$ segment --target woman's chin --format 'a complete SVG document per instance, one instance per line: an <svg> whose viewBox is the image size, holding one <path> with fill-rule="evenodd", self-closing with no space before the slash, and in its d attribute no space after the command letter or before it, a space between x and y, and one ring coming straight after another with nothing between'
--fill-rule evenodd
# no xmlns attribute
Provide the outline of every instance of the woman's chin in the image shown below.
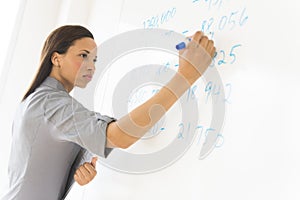
<svg viewBox="0 0 300 200"><path fill-rule="evenodd" d="M89 84L87 83L76 83L75 86L81 88L87 88L85 87Z"/></svg>

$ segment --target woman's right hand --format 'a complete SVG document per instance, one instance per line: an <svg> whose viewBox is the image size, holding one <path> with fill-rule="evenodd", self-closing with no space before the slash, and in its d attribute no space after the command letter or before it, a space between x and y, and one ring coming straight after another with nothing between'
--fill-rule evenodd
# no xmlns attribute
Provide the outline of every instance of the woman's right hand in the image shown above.
<svg viewBox="0 0 300 200"><path fill-rule="evenodd" d="M191 41L188 44L186 48L179 51L179 66L178 73L184 77L189 83L191 85L203 74L210 64L215 53L216 48L214 47L214 43L213 41L208 39L208 37L204 35L202 31L198 31L191 37Z"/></svg>

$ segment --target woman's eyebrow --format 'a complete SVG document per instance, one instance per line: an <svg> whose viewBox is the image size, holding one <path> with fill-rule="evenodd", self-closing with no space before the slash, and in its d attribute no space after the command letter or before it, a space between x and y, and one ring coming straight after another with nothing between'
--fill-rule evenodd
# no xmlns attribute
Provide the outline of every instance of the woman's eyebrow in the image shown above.
<svg viewBox="0 0 300 200"><path fill-rule="evenodd" d="M84 49L79 51L84 51L88 54L91 53L87 50Z"/></svg>

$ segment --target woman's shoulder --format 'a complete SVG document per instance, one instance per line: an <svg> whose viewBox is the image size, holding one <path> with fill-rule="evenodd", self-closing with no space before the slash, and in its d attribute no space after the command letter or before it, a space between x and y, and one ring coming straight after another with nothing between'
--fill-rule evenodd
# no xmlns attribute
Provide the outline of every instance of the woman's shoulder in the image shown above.
<svg viewBox="0 0 300 200"><path fill-rule="evenodd" d="M19 107L20 107L24 114L29 112L30 113L34 112L42 114L43 113L50 109L57 108L62 106L71 104L73 100L73 98L65 91L52 85L42 83L39 87L24 100L21 103Z"/></svg>
<svg viewBox="0 0 300 200"><path fill-rule="evenodd" d="M27 102L27 104L32 104L37 103L41 104L42 102L46 103L46 102L59 100L60 102L65 101L65 102L69 102L72 98L67 92L59 90L56 89L43 84L40 86L31 94L25 99L25 102Z"/></svg>

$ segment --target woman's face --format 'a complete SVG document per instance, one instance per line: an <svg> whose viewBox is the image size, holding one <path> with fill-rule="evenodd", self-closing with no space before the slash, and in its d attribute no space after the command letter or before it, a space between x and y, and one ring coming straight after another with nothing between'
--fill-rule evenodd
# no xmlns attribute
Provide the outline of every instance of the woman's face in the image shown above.
<svg viewBox="0 0 300 200"><path fill-rule="evenodd" d="M61 56L59 60L60 70L60 74L63 83L65 87L71 89L75 86L81 87L82 88L86 87L87 83L91 81L95 70L95 64L97 57L97 52L96 45L95 41L91 38L86 37L81 39L74 41L74 45L70 46L66 53Z"/></svg>

